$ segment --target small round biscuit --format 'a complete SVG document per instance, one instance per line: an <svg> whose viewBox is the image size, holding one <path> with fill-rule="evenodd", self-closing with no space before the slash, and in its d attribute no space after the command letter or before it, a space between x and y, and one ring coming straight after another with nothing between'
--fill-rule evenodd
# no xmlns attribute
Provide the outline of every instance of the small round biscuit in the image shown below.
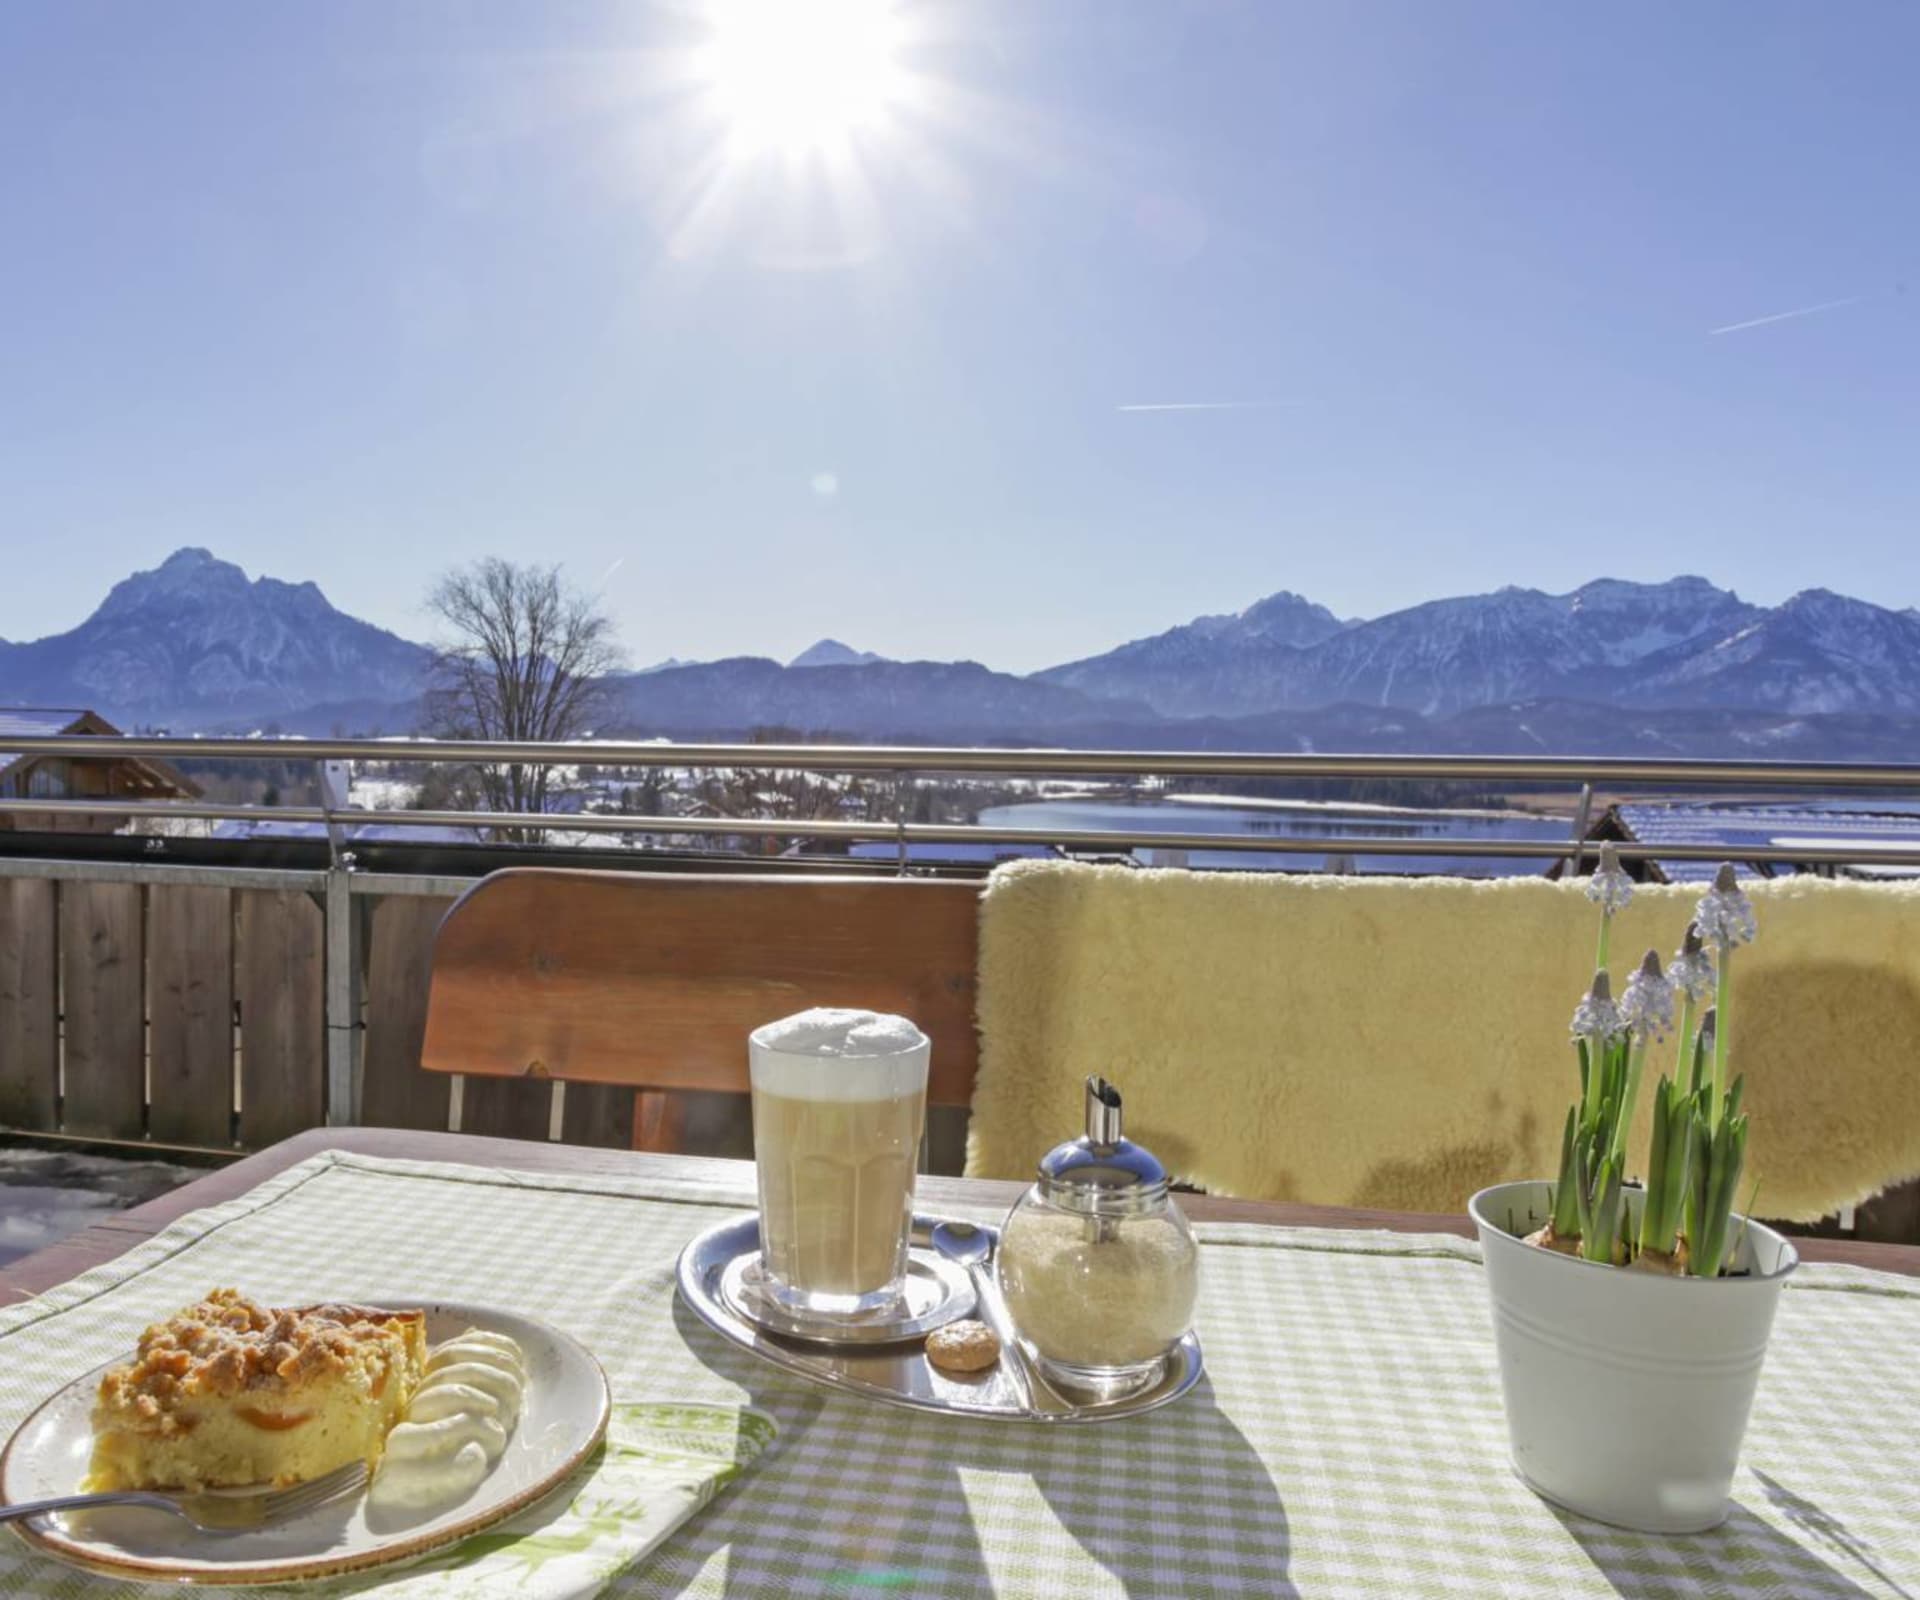
<svg viewBox="0 0 1920 1600"><path fill-rule="evenodd" d="M962 1320L934 1330L926 1339L926 1354L931 1363L942 1370L966 1373L979 1372L993 1365L1000 1356L1000 1341L992 1329L980 1321Z"/></svg>

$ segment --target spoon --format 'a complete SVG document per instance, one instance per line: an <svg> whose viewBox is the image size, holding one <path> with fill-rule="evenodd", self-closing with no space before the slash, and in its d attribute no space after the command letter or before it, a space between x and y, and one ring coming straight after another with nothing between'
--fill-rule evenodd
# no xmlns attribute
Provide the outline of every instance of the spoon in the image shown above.
<svg viewBox="0 0 1920 1600"><path fill-rule="evenodd" d="M999 1340L1004 1355L1008 1358L1008 1374L1023 1409L1036 1412L1035 1395L1043 1395L1053 1409L1074 1410L1038 1371L1018 1339L997 1288L986 1268L993 1251L993 1237L984 1230L964 1221L937 1222L931 1233L931 1245L940 1256L967 1270L974 1285L978 1309Z"/></svg>

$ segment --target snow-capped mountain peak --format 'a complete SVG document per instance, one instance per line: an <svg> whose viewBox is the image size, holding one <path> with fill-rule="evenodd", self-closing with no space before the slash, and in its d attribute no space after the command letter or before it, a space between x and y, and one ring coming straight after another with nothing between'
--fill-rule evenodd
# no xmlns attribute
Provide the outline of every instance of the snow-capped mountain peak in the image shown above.
<svg viewBox="0 0 1920 1600"><path fill-rule="evenodd" d="M796 656L787 664L791 667L810 667L863 665L881 662L888 659L876 653L855 649L834 638L822 638Z"/></svg>
<svg viewBox="0 0 1920 1600"><path fill-rule="evenodd" d="M0 682L9 698L28 703L88 705L117 720L205 723L273 715L335 702L403 702L420 692L429 653L421 647L337 610L314 583L249 578L241 568L198 546L177 550L158 566L120 580L90 617L66 633L0 648Z"/></svg>

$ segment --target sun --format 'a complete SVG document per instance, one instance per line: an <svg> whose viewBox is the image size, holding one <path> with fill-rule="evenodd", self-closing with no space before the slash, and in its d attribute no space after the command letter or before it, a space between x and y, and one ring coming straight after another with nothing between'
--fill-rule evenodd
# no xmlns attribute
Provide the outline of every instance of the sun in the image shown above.
<svg viewBox="0 0 1920 1600"><path fill-rule="evenodd" d="M707 13L713 30L696 69L733 138L748 148L799 154L840 145L882 124L903 95L906 76L897 59L901 33L891 0L712 0Z"/></svg>

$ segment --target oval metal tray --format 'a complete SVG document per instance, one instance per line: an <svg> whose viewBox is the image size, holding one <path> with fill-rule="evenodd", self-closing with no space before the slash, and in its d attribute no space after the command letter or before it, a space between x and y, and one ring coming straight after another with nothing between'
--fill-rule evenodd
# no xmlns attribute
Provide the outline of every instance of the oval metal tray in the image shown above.
<svg viewBox="0 0 1920 1600"><path fill-rule="evenodd" d="M1204 1370L1199 1340L1190 1332L1171 1355L1165 1375L1151 1387L1106 1403L1057 1407L1043 1395L1032 1408L1023 1404L1012 1381L1003 1375L1005 1360L978 1376L947 1374L930 1365L920 1344L836 1345L789 1340L758 1327L735 1314L720 1297L721 1280L732 1262L759 1250L758 1217L750 1213L717 1223L691 1240L679 1256L677 1274L680 1296L700 1318L722 1336L786 1372L831 1388L904 1408L1010 1421L1054 1423L1098 1422L1136 1415L1170 1403L1192 1388ZM916 1214L911 1238L916 1249L929 1250L931 1230L942 1218ZM998 1229L985 1230L998 1245Z"/></svg>

